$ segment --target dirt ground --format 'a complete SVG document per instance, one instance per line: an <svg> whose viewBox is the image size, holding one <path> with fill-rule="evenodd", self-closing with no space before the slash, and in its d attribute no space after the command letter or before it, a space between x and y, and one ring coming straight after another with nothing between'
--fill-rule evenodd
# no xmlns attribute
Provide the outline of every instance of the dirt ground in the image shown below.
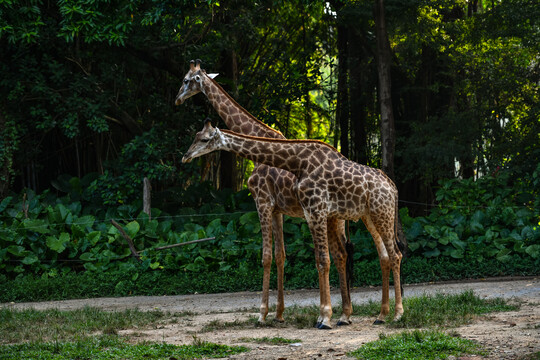
<svg viewBox="0 0 540 360"><path fill-rule="evenodd" d="M176 323L165 324L154 329L133 329L121 331L121 335L129 336L135 341L146 340L176 344L191 344L195 336L201 340L230 345L244 345L252 351L233 356L232 359L351 359L346 353L379 338L379 333L391 334L401 331L384 326L372 326L373 318L362 318L353 316L353 324L349 326L335 327L331 330L301 329L290 327L245 327L238 329L232 327L211 331L199 332L203 326L216 321L231 322L235 320L244 320L251 316L257 316L261 292L242 292L238 293L184 295L180 296L104 298L32 303L0 304L15 308L33 308L38 309L55 308L63 310L75 309L87 306L97 307L107 310L120 310L131 308L189 314L179 317ZM405 296L441 293L460 293L471 288L478 296L486 298L500 297L522 304L519 311L490 314L477 318L472 324L452 329L464 338L471 339L481 344L489 353L486 359L517 359L540 351L540 278L508 278L449 283L405 285ZM286 291L285 306L319 304L319 295L317 290ZM380 300L380 288L355 288L352 293L352 302L358 304ZM300 342L286 345L271 345L246 342L245 338L263 338L279 337L302 340ZM339 290L333 289L332 304L340 303ZM270 300L274 304L276 293L272 292ZM480 359L477 355L462 359Z"/></svg>

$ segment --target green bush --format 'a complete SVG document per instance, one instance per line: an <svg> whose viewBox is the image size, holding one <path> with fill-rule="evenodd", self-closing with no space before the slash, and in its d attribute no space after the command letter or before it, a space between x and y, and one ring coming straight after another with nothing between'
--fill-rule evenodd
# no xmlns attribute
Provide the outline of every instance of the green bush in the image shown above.
<svg viewBox="0 0 540 360"><path fill-rule="evenodd" d="M499 262L506 262L518 259L540 259L540 236L538 199L540 195L539 183L540 167L533 174L532 181L512 178L510 173L501 173L494 177L483 177L476 181L455 179L441 181L437 196L439 203L427 217L410 218L405 210L401 213L412 256L422 256L430 258L445 257L456 259L473 259L480 264L495 259Z"/></svg>

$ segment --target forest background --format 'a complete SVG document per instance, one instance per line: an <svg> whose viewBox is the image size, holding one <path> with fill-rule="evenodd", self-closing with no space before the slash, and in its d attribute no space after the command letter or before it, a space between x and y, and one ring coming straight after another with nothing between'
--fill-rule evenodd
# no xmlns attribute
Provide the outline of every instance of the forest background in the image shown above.
<svg viewBox="0 0 540 360"><path fill-rule="evenodd" d="M200 58L206 71L220 74L216 79L249 113L293 139L313 138L328 142L354 161L389 171L400 191L400 210L411 256L403 269L410 282L454 278L539 273L540 265L540 7L535 0L451 1L443 0L385 1L382 15L375 5L383 1L196 1L4 0L0 4L0 283L7 287L1 300L137 293L167 293L259 289L260 285L260 230L253 202L245 186L253 165L228 153L214 153L191 165L179 161L206 117L225 127L203 95L197 95L176 108L174 100L191 60ZM302 220L288 218L285 227L288 259L286 268L290 286L317 286L310 234ZM357 284L378 284L380 275L376 251L362 223L351 227L351 237L356 246ZM121 234L109 221L119 220L141 254L141 263L133 260ZM152 213L142 213L142 189L145 176L152 184ZM160 251L154 247L213 236L213 241ZM389 63L389 93L380 86L381 61ZM62 281L62 295L49 282ZM32 293L27 291L30 282L42 290ZM391 97L390 108L383 109L387 95ZM391 123L386 122L385 111L393 113ZM81 275L92 284L82 288ZM389 147L393 156L385 159L384 151ZM384 13L384 32L378 31Z"/></svg>

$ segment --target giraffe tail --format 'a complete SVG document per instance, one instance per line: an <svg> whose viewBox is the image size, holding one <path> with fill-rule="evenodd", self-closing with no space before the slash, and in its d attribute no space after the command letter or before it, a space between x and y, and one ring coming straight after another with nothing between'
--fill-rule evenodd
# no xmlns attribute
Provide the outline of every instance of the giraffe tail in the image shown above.
<svg viewBox="0 0 540 360"><path fill-rule="evenodd" d="M395 206L394 232L395 240L398 248L402 255L402 260L400 263L400 275L401 293L402 297L404 293L403 286L404 278L402 269L403 263L407 257L407 247L408 249L406 238L401 225L401 221L399 215L398 201L398 197L396 197Z"/></svg>

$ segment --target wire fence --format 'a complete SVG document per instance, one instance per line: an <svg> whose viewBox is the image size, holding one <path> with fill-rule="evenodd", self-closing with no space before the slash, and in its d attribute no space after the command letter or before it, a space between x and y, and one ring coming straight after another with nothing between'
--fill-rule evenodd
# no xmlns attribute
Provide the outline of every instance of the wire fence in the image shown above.
<svg viewBox="0 0 540 360"><path fill-rule="evenodd" d="M20 227L30 231L40 231L43 227L56 226L70 226L74 224L81 226L99 224L109 224L113 221L124 223L134 221L163 220L172 220L182 218L219 218L242 215L257 211L254 210L250 211L240 211L220 213L207 213L181 214L157 216L147 217L149 216L135 216L124 218L115 218L95 219L90 220L89 217L94 217L94 215L83 215L78 217L83 221L75 220L71 222L48 222L45 220L37 218L35 219L23 219L19 225ZM466 209L505 209L509 208L516 209L530 209L525 205L515 205L511 206L501 205L461 205L443 206L440 204L426 203L402 200L398 200L400 204L420 206L428 208L437 208L453 210Z"/></svg>

